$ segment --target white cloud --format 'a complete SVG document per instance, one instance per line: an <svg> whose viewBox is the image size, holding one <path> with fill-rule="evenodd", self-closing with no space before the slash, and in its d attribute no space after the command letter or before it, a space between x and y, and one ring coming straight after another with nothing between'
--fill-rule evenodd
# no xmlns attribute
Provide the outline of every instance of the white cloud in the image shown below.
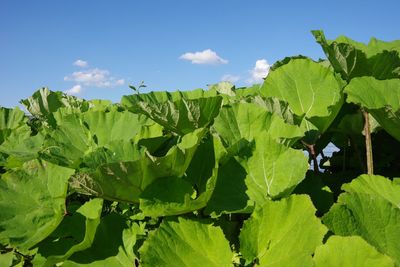
<svg viewBox="0 0 400 267"><path fill-rule="evenodd" d="M229 74L226 74L222 76L221 81L225 81L233 83L238 82L236 81L240 80L240 76L237 76Z"/></svg>
<svg viewBox="0 0 400 267"><path fill-rule="evenodd" d="M76 60L73 64L75 66L81 67L83 68L88 66L88 62L80 59Z"/></svg>
<svg viewBox="0 0 400 267"><path fill-rule="evenodd" d="M200 52L196 52L192 53L193 52L188 52L180 56L180 59L187 60L192 62L192 64L227 64L229 60L226 60L218 56L216 52L215 52L210 49L206 49L206 50Z"/></svg>
<svg viewBox="0 0 400 267"><path fill-rule="evenodd" d="M124 79L120 79L115 82L117 86L118 85L124 85L125 81Z"/></svg>
<svg viewBox="0 0 400 267"><path fill-rule="evenodd" d="M251 77L246 81L249 83L259 83L263 82L263 79L268 75L270 68L270 66L267 61L268 60L262 59L258 60L257 60L254 68L250 71L251 75Z"/></svg>
<svg viewBox="0 0 400 267"><path fill-rule="evenodd" d="M81 93L82 89L81 85L76 85L71 88L65 91L64 92L68 94L72 94L75 95Z"/></svg>
<svg viewBox="0 0 400 267"><path fill-rule="evenodd" d="M115 77L111 76L109 71L96 68L87 70L74 72L71 75L63 77L65 81L72 81L81 85L87 86L98 87L113 87L122 85L126 82L122 79L116 79Z"/></svg>

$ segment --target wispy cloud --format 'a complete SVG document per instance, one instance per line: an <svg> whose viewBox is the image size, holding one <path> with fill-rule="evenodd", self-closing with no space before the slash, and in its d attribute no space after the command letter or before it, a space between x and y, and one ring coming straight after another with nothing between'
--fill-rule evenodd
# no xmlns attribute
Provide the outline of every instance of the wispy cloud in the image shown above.
<svg viewBox="0 0 400 267"><path fill-rule="evenodd" d="M226 74L221 77L221 81L225 81L229 82L234 83L240 80L240 76L233 75L229 74Z"/></svg>
<svg viewBox="0 0 400 267"><path fill-rule="evenodd" d="M99 69L98 67L93 69L89 69L84 71L78 71L74 72L70 75L64 77L64 81L72 81L81 85L95 87L114 87L119 85L123 85L125 83L124 79L118 79L112 76L108 70Z"/></svg>
<svg viewBox="0 0 400 267"><path fill-rule="evenodd" d="M64 91L65 93L73 95L76 95L81 93L82 89L81 85L77 85L73 86L73 87L69 89Z"/></svg>
<svg viewBox="0 0 400 267"><path fill-rule="evenodd" d="M180 59L185 60L191 61L192 64L227 64L228 60L224 59L219 56L218 56L216 52L210 49L207 49L202 51L196 52L187 52L180 56Z"/></svg>
<svg viewBox="0 0 400 267"><path fill-rule="evenodd" d="M80 59L76 60L73 64L75 66L81 67L84 68L84 67L88 67L88 62Z"/></svg>
<svg viewBox="0 0 400 267"><path fill-rule="evenodd" d="M263 80L268 74L270 69L270 65L268 63L266 59L261 59L256 61L255 66L250 72L251 73L251 77L246 81L249 83L259 83L263 82Z"/></svg>

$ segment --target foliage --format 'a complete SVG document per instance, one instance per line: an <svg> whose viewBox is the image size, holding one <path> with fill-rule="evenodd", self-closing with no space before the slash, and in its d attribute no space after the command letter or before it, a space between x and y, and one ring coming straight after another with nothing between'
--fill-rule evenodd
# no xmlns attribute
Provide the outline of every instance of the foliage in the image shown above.
<svg viewBox="0 0 400 267"><path fill-rule="evenodd" d="M342 36L333 41L326 40L322 31L312 31L328 59L316 62L304 56L288 57L275 64L263 84L239 89L226 82L209 86L207 90L143 93L146 87L143 82L130 88L135 92L115 104L105 100L85 100L43 88L21 102L30 114L25 113L19 109L0 108L0 266L167 266L400 266L400 178L400 93L400 41L385 42L374 39L367 45ZM331 155L325 154L325 147L334 145L339 149ZM373 166L376 175L364 174ZM375 159L367 155L366 149L371 149Z"/></svg>

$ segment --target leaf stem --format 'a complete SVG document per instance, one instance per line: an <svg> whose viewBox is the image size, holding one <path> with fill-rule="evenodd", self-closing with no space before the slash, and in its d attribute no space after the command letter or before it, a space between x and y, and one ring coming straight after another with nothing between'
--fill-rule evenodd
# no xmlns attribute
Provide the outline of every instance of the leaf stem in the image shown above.
<svg viewBox="0 0 400 267"><path fill-rule="evenodd" d="M373 175L373 160L372 147L371 136L369 118L369 114L367 111L363 110L364 122L364 127L365 141L366 149L367 169L367 174L369 175Z"/></svg>
<svg viewBox="0 0 400 267"><path fill-rule="evenodd" d="M305 147L306 147L313 162L314 172L317 174L321 173L320 172L318 166L317 154L315 152L315 145L313 144L309 144L303 141L302 142Z"/></svg>

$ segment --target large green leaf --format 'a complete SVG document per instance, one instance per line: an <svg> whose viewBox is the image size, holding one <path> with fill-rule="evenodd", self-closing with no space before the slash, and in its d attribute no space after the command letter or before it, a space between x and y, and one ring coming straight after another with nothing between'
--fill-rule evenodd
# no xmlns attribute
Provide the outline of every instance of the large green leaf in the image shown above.
<svg viewBox="0 0 400 267"><path fill-rule="evenodd" d="M353 78L345 90L348 96L346 101L360 105L368 110L372 115L385 130L395 138L400 141L400 79L378 80L372 77Z"/></svg>
<svg viewBox="0 0 400 267"><path fill-rule="evenodd" d="M126 111L122 112L116 110L112 110L107 112L101 111L89 111L82 114L64 114L59 112L56 117L57 125L55 131L50 131L45 141L44 157L50 161L66 166L78 167L82 162L87 163L86 161L95 162L100 150L108 149L110 155L118 155L118 153L131 147L132 140L138 141L142 138L148 138L160 135L162 134L162 129L149 119L144 116L140 116ZM125 155L123 160L118 161L130 161L136 159ZM121 154L126 155L126 151ZM94 156L94 160L89 158Z"/></svg>
<svg viewBox="0 0 400 267"><path fill-rule="evenodd" d="M275 70L268 75L261 88L261 95L268 97L275 97L288 103L290 108L297 116L306 118L304 122L307 132L311 132L317 130L322 133L328 128L339 111L343 102L343 98L341 89L342 85L334 75L332 71L309 59L293 59Z"/></svg>
<svg viewBox="0 0 400 267"><path fill-rule="evenodd" d="M323 49L331 64L335 71L341 74L343 78L348 81L355 77L366 76L372 76L378 79L388 79L398 77L400 77L400 59L399 55L400 51L400 41L386 42L372 38L368 45L350 39L344 36L342 36L333 41L327 41L322 31L312 31L314 36Z"/></svg>
<svg viewBox="0 0 400 267"><path fill-rule="evenodd" d="M73 254L79 251L85 250L91 246L98 226L100 222L100 218L103 204L103 199L93 199L83 204L83 205L73 214L65 218L54 232L50 236L40 243L38 245L38 251L34 259L34 265L46 266L50 267L67 259Z"/></svg>
<svg viewBox="0 0 400 267"><path fill-rule="evenodd" d="M86 122L90 131L92 135L96 137L97 144L100 146L104 146L111 141L116 140L129 140L133 138L140 132L141 128L143 122L140 120L138 115L127 111L123 112L111 111L112 112L95 111L93 112L85 112L83 121Z"/></svg>
<svg viewBox="0 0 400 267"><path fill-rule="evenodd" d="M294 193L299 194L305 194L309 195L314 205L317 209L318 215L326 213L334 203L334 198L333 194L329 188L323 182L323 178L325 174L316 174L310 170L307 174L306 178L295 188Z"/></svg>
<svg viewBox="0 0 400 267"><path fill-rule="evenodd" d="M205 207L211 195L215 182L215 176L210 178L208 189L197 197L198 194L191 184L182 178L172 177L158 179L146 188L140 195L140 208L143 212L144 215L153 217L177 215L182 214L201 209L201 208Z"/></svg>
<svg viewBox="0 0 400 267"><path fill-rule="evenodd" d="M33 136L31 129L27 124L13 130L7 138L0 146L0 151L8 155L8 167L14 167L19 165L26 161L34 159L38 157L38 153L41 151L44 138L43 134L39 133Z"/></svg>
<svg viewBox="0 0 400 267"><path fill-rule="evenodd" d="M219 165L215 161L213 138L207 138L198 147L183 177L168 177L156 180L146 188L140 196L140 208L146 216L153 216L151 217L174 215L186 213L192 211L198 210L205 207L211 196L215 187L218 169L215 167Z"/></svg>
<svg viewBox="0 0 400 267"><path fill-rule="evenodd" d="M11 109L0 107L0 144L11 134L12 130L13 130L21 126L26 123L27 119L25 116L24 112L19 109L20 108Z"/></svg>
<svg viewBox="0 0 400 267"><path fill-rule="evenodd" d="M45 159L57 164L77 168L82 161L82 159L86 153L89 153L92 149L96 147L95 141L90 132L79 115L74 114L70 114L63 117L61 122L60 120L55 130L50 132L44 143L44 148L43 155Z"/></svg>
<svg viewBox="0 0 400 267"><path fill-rule="evenodd" d="M7 253L1 254L0 255L0 266L9 267L13 266L14 253L10 252Z"/></svg>
<svg viewBox="0 0 400 267"><path fill-rule="evenodd" d="M252 205L249 201L249 197L246 193L247 187L245 183L245 179L247 174L246 171L235 158L232 157L224 163L221 163L218 169L217 179L214 191L206 207L205 212L212 215L213 217L225 213L248 212L252 210L246 208Z"/></svg>
<svg viewBox="0 0 400 267"><path fill-rule="evenodd" d="M149 94L124 96L121 101L121 103L133 112L145 114L153 120L161 125L165 128L171 131L182 135L190 132L196 129L208 126L218 114L222 101L222 97L218 96L208 97L203 97L191 99L180 94L162 94L158 92Z"/></svg>
<svg viewBox="0 0 400 267"><path fill-rule="evenodd" d="M316 247L322 244L322 240L327 231L326 228L315 215L315 209L309 197L305 195L293 195L288 198L285 198L278 201L266 201L264 205L258 209L256 209L249 219L245 221L240 234L240 250L247 263L256 263L261 266L313 266L312 259L312 255Z"/></svg>
<svg viewBox="0 0 400 267"><path fill-rule="evenodd" d="M251 200L255 202L257 205L261 205L270 198L277 198L289 195L293 190L305 177L308 167L307 159L302 151L289 148L277 142L265 132L263 135L260 135L255 139L254 146L251 156L240 158L240 162L247 172L245 182L248 188L247 193Z"/></svg>
<svg viewBox="0 0 400 267"><path fill-rule="evenodd" d="M132 252L129 250L133 250L132 246L135 242L135 234L127 224L126 219L121 215L114 213L110 213L102 218L92 242L92 246L82 251L79 251L73 254L68 260L64 262L62 266L70 267L81 266L101 267L106 266L119 267L134 266L134 262L135 258L132 257ZM126 238L126 234L131 234L132 238ZM133 242L131 242L133 237Z"/></svg>
<svg viewBox="0 0 400 267"><path fill-rule="evenodd" d="M0 107L0 130L9 129L14 129L20 126L26 122L27 120L23 111L22 111L17 107L13 109L3 108L5 107Z"/></svg>
<svg viewBox="0 0 400 267"><path fill-rule="evenodd" d="M360 237L356 236L343 237L339 236L332 236L328 239L327 243L321 246L317 247L314 257L315 267L335 267L339 266L344 267L362 267L375 266L386 267L395 266L394 261L389 257L380 253L373 247Z"/></svg>
<svg viewBox="0 0 400 267"><path fill-rule="evenodd" d="M65 211L65 201L68 184L68 180L75 170L58 166L45 161L41 162L34 160L24 164L20 169L11 170L2 175L0 182L0 244L9 244L20 249L28 249L44 239L58 226L62 219Z"/></svg>
<svg viewBox="0 0 400 267"><path fill-rule="evenodd" d="M390 256L395 260L397 265L400 263L400 245L397 241L400 237L400 232L399 228L400 220L400 210L399 205L400 185L392 182L386 178L381 176L372 176L363 175L342 187L347 192L340 195L338 201L323 218L323 222L337 235L359 235L381 252Z"/></svg>
<svg viewBox="0 0 400 267"><path fill-rule="evenodd" d="M61 108L68 108L71 112L75 112L79 113L82 112L87 111L89 107L89 103L86 101L73 96L67 95L64 93L59 91L55 92L51 91L47 88L41 88L35 92L32 96L26 99L20 101L33 116L40 118L44 120L50 125L55 127L56 122L53 113L54 112Z"/></svg>
<svg viewBox="0 0 400 267"><path fill-rule="evenodd" d="M340 43L346 43L350 44L356 48L363 51L369 57L373 56L385 50L389 51L393 50L394 51L400 52L400 40L391 41L387 42L385 41L379 40L373 37L370 40L368 44L367 44L360 42L355 41L345 36L339 36L338 38L334 40L335 42Z"/></svg>
<svg viewBox="0 0 400 267"><path fill-rule="evenodd" d="M221 229L204 222L193 221L180 217L176 220L164 220L158 229L151 233L139 251L141 256L141 266L194 266L200 266L217 267L232 266L232 262L233 254L230 248L229 243L226 239Z"/></svg>
<svg viewBox="0 0 400 267"><path fill-rule="evenodd" d="M75 186L80 188L93 195L112 200L134 202L139 202L139 197L143 190L157 179L161 179L167 177L182 177L189 165L195 152L205 133L205 129L198 129L182 137L180 142L169 149L165 155L158 157L151 155L145 151L145 153L132 151L133 158L129 159L124 158L122 159L117 155L114 157L108 157L100 158L98 162L104 160L108 161L97 167L95 171L84 169L73 177L72 182ZM121 157L124 157L130 153L127 149Z"/></svg>
<svg viewBox="0 0 400 267"><path fill-rule="evenodd" d="M276 139L282 138L298 140L303 134L300 128L297 126L286 123L282 118L259 105L252 103L235 103L228 106L224 106L215 120L213 127L223 139L227 146L231 146L243 138L249 141L262 134L266 131L268 131L269 135Z"/></svg>

